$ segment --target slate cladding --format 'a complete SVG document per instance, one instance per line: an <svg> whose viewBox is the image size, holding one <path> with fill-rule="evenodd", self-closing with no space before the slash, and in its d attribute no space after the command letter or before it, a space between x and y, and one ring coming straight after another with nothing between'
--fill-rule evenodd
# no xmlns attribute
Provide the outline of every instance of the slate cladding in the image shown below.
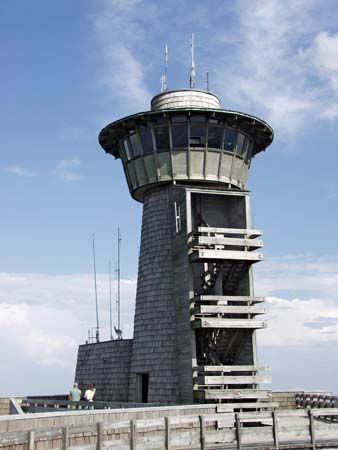
<svg viewBox="0 0 338 450"><path fill-rule="evenodd" d="M171 221L174 217L173 206L170 201L170 187L153 189L146 193L144 201L141 240L134 326L134 335L131 367L129 401L140 401L137 373L149 373L149 381L148 402L172 404L178 403L178 382L176 364L176 328L175 305L172 293L173 280L172 259L172 226Z"/></svg>
<svg viewBox="0 0 338 450"><path fill-rule="evenodd" d="M128 401L129 378L132 343L132 339L125 339L123 340L116 340L90 344L80 345L78 352L75 379L83 393L89 383L95 383L97 389L95 399L102 401L119 401L124 402Z"/></svg>

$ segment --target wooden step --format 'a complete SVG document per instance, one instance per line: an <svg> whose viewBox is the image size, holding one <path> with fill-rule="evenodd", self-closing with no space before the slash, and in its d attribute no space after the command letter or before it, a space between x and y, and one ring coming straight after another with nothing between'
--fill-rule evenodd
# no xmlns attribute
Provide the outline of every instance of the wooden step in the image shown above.
<svg viewBox="0 0 338 450"><path fill-rule="evenodd" d="M267 324L266 320L246 319L229 319L207 318L197 318L191 322L193 329L200 328L220 328L243 329L259 329L266 328Z"/></svg>
<svg viewBox="0 0 338 450"><path fill-rule="evenodd" d="M252 250L257 249L263 247L263 241L258 239L253 239L233 238L218 236L193 236L188 239L188 243L190 247L197 246L214 246L247 247Z"/></svg>
<svg viewBox="0 0 338 450"><path fill-rule="evenodd" d="M190 258L191 261L204 260L222 260L243 261L247 262L251 264L263 260L263 254L259 252L240 251L228 250L199 249L193 250L192 248L189 252Z"/></svg>
<svg viewBox="0 0 338 450"><path fill-rule="evenodd" d="M217 413L224 413L229 411L230 410L248 409L253 410L260 410L264 409L271 410L278 408L279 404L276 402L240 402L236 403L224 403L216 406L216 409Z"/></svg>
<svg viewBox="0 0 338 450"><path fill-rule="evenodd" d="M209 365L200 365L198 366L193 368L193 370L197 370L200 372L220 372L224 373L229 372L251 372L266 371L270 370L270 366L264 365Z"/></svg>
<svg viewBox="0 0 338 450"><path fill-rule="evenodd" d="M244 236L255 238L263 235L263 234L262 230L257 229L253 229L247 228L248 229L230 228L225 228L205 227L198 227L197 229L197 233L209 234L211 233L227 235L227 234L230 235L234 234L239 235L246 235ZM196 234L196 231L194 231L190 234Z"/></svg>
<svg viewBox="0 0 338 450"><path fill-rule="evenodd" d="M271 398L271 391L266 390L250 389L244 389L240 390L236 389L205 389L203 390L196 390L197 395L201 394L202 398L206 400L237 399L267 399Z"/></svg>
<svg viewBox="0 0 338 450"><path fill-rule="evenodd" d="M228 304L229 301L243 302L260 303L265 301L265 297L243 296L236 296L226 295L222 296L218 295L200 295L192 298L191 301L208 302L216 301L219 302L226 302L223 304Z"/></svg>
<svg viewBox="0 0 338 450"><path fill-rule="evenodd" d="M254 305L253 306L249 306L215 305L197 305L194 309L194 314L202 314L200 315L209 314L248 314L252 315L265 314L267 310L263 307Z"/></svg>
<svg viewBox="0 0 338 450"><path fill-rule="evenodd" d="M200 386L208 386L237 385L246 384L244 385L254 384L267 383L271 383L271 377L267 375L226 375L220 376L206 375L198 376L196 384Z"/></svg>

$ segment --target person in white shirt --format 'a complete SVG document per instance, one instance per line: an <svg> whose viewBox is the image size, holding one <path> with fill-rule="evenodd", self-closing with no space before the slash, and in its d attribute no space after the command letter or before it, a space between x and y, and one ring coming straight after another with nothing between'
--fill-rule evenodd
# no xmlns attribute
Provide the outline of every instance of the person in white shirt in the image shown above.
<svg viewBox="0 0 338 450"><path fill-rule="evenodd" d="M89 384L87 387L87 388L86 392L85 390L84 399L91 402L95 399L94 398L96 390L93 384Z"/></svg>

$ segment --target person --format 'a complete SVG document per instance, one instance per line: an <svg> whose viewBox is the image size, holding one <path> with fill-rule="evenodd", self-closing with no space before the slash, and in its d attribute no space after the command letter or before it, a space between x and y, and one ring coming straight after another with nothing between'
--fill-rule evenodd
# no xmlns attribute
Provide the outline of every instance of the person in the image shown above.
<svg viewBox="0 0 338 450"><path fill-rule="evenodd" d="M85 390L84 399L91 402L95 399L94 398L96 390L93 384L89 384L87 387L87 388L86 392Z"/></svg>
<svg viewBox="0 0 338 450"><path fill-rule="evenodd" d="M81 395L81 391L78 387L78 383L74 383L73 386L74 387L70 390L68 399L72 401L80 401Z"/></svg>

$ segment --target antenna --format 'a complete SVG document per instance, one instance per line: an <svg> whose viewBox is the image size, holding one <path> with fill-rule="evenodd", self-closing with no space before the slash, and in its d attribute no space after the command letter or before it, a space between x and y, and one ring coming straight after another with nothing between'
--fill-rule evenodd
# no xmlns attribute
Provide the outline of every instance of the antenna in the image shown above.
<svg viewBox="0 0 338 450"><path fill-rule="evenodd" d="M166 43L165 48L165 54L164 69L164 73L161 77L161 92L163 92L168 90L168 79L167 75L168 69L168 47Z"/></svg>
<svg viewBox="0 0 338 450"><path fill-rule="evenodd" d="M191 63L190 82L190 87L191 89L195 87L195 71L194 52L194 33L192 33L191 42Z"/></svg>
<svg viewBox="0 0 338 450"><path fill-rule="evenodd" d="M122 238L121 237L120 228L118 228L118 256L117 271L116 269L117 275L118 286L117 293L117 298L116 302L117 306L117 311L118 319L117 327L118 328L114 327L118 339L122 339L121 321L120 312L120 299L121 301L120 294L120 276L121 272L120 267L120 251Z"/></svg>
<svg viewBox="0 0 338 450"><path fill-rule="evenodd" d="M93 232L92 236L93 256L94 279L95 292L95 296L96 316L96 342L99 342L99 322L98 307L97 288L96 269L95 250L95 237Z"/></svg>
<svg viewBox="0 0 338 450"><path fill-rule="evenodd" d="M111 267L111 263L109 260L109 302L110 320L110 339L113 340L112 321L112 286Z"/></svg>
<svg viewBox="0 0 338 450"><path fill-rule="evenodd" d="M209 73L207 70L206 75L206 81L207 91L209 91Z"/></svg>

